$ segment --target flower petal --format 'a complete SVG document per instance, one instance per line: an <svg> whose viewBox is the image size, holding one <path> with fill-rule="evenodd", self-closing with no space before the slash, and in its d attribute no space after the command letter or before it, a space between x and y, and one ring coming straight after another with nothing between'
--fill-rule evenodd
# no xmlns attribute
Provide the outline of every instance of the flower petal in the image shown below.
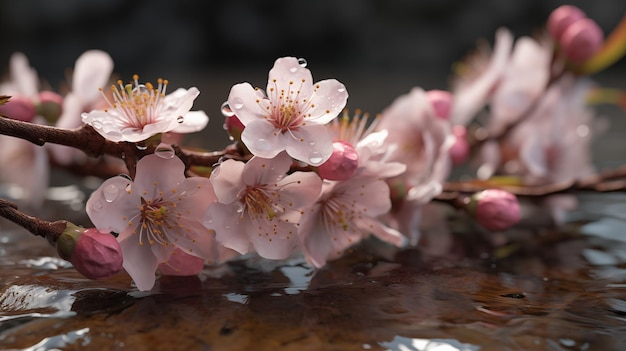
<svg viewBox="0 0 626 351"><path fill-rule="evenodd" d="M82 102L83 106L88 105L101 96L98 88L103 88L110 78L113 71L114 65L113 61L109 54L100 50L88 50L81 55L76 61L72 77L72 92L78 96Z"/></svg>
<svg viewBox="0 0 626 351"><path fill-rule="evenodd" d="M262 184L274 184L284 177L284 175L288 172L292 162L292 160L285 152L281 152L275 157L271 159L267 159L259 157L254 157L247 162L244 168L242 178L244 184L248 186Z"/></svg>
<svg viewBox="0 0 626 351"><path fill-rule="evenodd" d="M285 149L282 136L284 135L269 122L263 119L257 119L248 123L242 133L241 138L243 142L253 155L268 159L273 158L279 153Z"/></svg>
<svg viewBox="0 0 626 351"><path fill-rule="evenodd" d="M167 192L178 191L178 187L185 179L184 175L185 167L184 163L177 157L166 159L154 154L151 154L144 157L138 161L137 166L136 177L134 182L133 191L143 197L154 199L159 197L158 191Z"/></svg>
<svg viewBox="0 0 626 351"><path fill-rule="evenodd" d="M281 190L279 201L285 206L293 210L301 209L315 202L319 196L322 188L322 181L316 173L312 172L295 172L283 178L278 184Z"/></svg>
<svg viewBox="0 0 626 351"><path fill-rule="evenodd" d="M246 221L246 232L251 234L247 236L259 255L264 258L277 260L284 259L290 256L295 245L297 235L293 223L282 221L275 217L273 221L261 220L256 220Z"/></svg>
<svg viewBox="0 0 626 351"><path fill-rule="evenodd" d="M292 88L290 83L299 84L299 95L303 97L307 97L311 96L313 88L313 80L312 75L309 69L300 65L297 58L293 57L283 57L276 60L273 67L269 72L267 89L268 93L274 88L276 92L284 91L288 91Z"/></svg>
<svg viewBox="0 0 626 351"><path fill-rule="evenodd" d="M346 106L348 95L345 85L334 79L329 79L315 83L314 94L311 100L313 106L307 112L311 117L306 120L308 121L312 121L318 124L326 124L338 116Z"/></svg>
<svg viewBox="0 0 626 351"><path fill-rule="evenodd" d="M179 133L190 133L200 131L204 129L207 125L209 121L209 118L204 111L190 111L184 115L183 123L177 125L172 131Z"/></svg>
<svg viewBox="0 0 626 351"><path fill-rule="evenodd" d="M217 198L221 203L229 204L237 200L240 192L245 186L242 182L242 175L245 165L242 161L226 160L218 165L213 171L210 177L211 182Z"/></svg>
<svg viewBox="0 0 626 351"><path fill-rule="evenodd" d="M233 86L230 91L228 99L228 104L239 120L245 125L267 114L269 112L265 108L269 106L269 101L267 98L263 97L259 90L254 89L249 83L240 83Z"/></svg>
<svg viewBox="0 0 626 351"><path fill-rule="evenodd" d="M324 125L311 125L292 131L293 137L285 138L285 149L289 155L295 159L309 164L314 166L318 166L327 161L333 152L332 137Z"/></svg>
<svg viewBox="0 0 626 351"><path fill-rule="evenodd" d="M128 239L120 242L124 260L123 261L123 267L131 277L140 291L147 291L152 289L155 283L155 272L159 263L152 252L150 245L139 245L132 235Z"/></svg>
<svg viewBox="0 0 626 351"><path fill-rule="evenodd" d="M219 203L214 203L208 209L203 220L205 226L216 231L216 238L219 243L226 247L234 250L242 254L247 253L250 249L250 244L246 230L243 224L242 218L237 210L236 205L227 205Z"/></svg>
<svg viewBox="0 0 626 351"><path fill-rule="evenodd" d="M95 227L102 231L112 231L118 233L124 232L129 226L129 222L134 220L132 217L139 214L139 209L141 202L139 195L135 192L129 192L126 190L134 184L125 177L117 176L104 181L98 189L92 193L86 205L86 210L89 217ZM136 224L140 221L136 220Z"/></svg>

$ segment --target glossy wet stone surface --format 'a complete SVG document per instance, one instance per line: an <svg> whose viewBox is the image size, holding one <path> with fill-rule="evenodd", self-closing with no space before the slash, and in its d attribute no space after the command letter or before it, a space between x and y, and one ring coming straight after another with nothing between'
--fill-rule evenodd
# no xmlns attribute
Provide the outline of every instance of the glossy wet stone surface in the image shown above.
<svg viewBox="0 0 626 351"><path fill-rule="evenodd" d="M432 231L426 234L423 249L396 250L373 241L362 244L345 257L316 272L298 257L279 263L250 258L219 267L207 268L199 277L162 277L152 292L138 292L124 273L101 282L83 279L67 262L59 259L47 243L3 222L1 234L0 349L125 350L534 350L619 350L626 342L626 245L623 231L626 196L586 197L577 217L583 218L557 229L537 228L518 230L499 236L472 230L458 231L458 222L451 232Z"/></svg>

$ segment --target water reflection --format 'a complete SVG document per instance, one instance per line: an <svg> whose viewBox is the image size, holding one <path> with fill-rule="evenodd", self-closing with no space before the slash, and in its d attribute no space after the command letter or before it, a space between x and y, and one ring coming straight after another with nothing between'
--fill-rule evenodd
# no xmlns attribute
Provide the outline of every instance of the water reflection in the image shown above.
<svg viewBox="0 0 626 351"><path fill-rule="evenodd" d="M579 211L571 214L570 224L560 230L537 228L494 236L468 229L452 220L450 228L434 227L425 234L424 248L399 251L374 241L365 242L346 256L319 270L312 270L299 255L283 262L270 262L250 256L220 267L207 268L197 277L162 277L152 292L140 293L133 286L129 277L121 274L104 281L85 280L69 265L58 259L45 242L12 228L2 230L0 265L5 273L0 279L0 344L2 349L37 350L51 348L70 350L93 349L131 350L179 349L244 350L531 350L618 350L626 341L626 244L621 229L626 218L620 211L626 199L611 195L606 198L585 198Z"/></svg>

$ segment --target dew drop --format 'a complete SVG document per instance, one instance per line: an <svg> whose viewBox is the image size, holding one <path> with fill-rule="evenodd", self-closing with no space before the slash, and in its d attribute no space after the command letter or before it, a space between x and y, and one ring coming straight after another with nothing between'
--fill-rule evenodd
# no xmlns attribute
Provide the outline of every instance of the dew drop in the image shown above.
<svg viewBox="0 0 626 351"><path fill-rule="evenodd" d="M92 127L95 129L101 129L102 127L102 123L99 121L93 121L92 123Z"/></svg>
<svg viewBox="0 0 626 351"><path fill-rule="evenodd" d="M310 144L309 145L312 147L316 145L316 143L312 141L308 143Z"/></svg>
<svg viewBox="0 0 626 351"><path fill-rule="evenodd" d="M108 184L103 188L102 193L103 191L103 196L107 202L111 203L112 202L118 197L119 193L119 188L114 184Z"/></svg>
<svg viewBox="0 0 626 351"><path fill-rule="evenodd" d="M97 200L91 204L91 209L96 212L98 212L102 211L103 207L103 205L101 201Z"/></svg>
<svg viewBox="0 0 626 351"><path fill-rule="evenodd" d="M298 64L302 67L306 67L307 65L307 63L306 59L302 58L298 58Z"/></svg>
<svg viewBox="0 0 626 351"><path fill-rule="evenodd" d="M292 73L296 73L298 70L298 68L297 67L293 67L288 70Z"/></svg>
<svg viewBox="0 0 626 351"><path fill-rule="evenodd" d="M267 140L260 138L262 139L258 139L254 144L254 145L258 150L265 151L270 150L270 145L268 141L267 143Z"/></svg>
<svg viewBox="0 0 626 351"><path fill-rule="evenodd" d="M178 116L176 120L179 124L182 124L184 121L184 116Z"/></svg>
<svg viewBox="0 0 626 351"><path fill-rule="evenodd" d="M231 117L235 115L235 114L230 107L230 106L226 100L221 106L221 113L226 117Z"/></svg>
<svg viewBox="0 0 626 351"><path fill-rule="evenodd" d="M147 146L144 144L136 144L136 147L137 149L142 151L147 149Z"/></svg>
<svg viewBox="0 0 626 351"><path fill-rule="evenodd" d="M346 91L345 87L340 87L342 88L338 88L337 91L340 93L342 93Z"/></svg>
<svg viewBox="0 0 626 351"><path fill-rule="evenodd" d="M323 159L322 155L318 152L314 152L310 154L309 158L309 162L314 165L321 163L321 162Z"/></svg>
<svg viewBox="0 0 626 351"><path fill-rule="evenodd" d="M233 99L233 108L237 110L242 109L244 105L242 100L240 98L237 98Z"/></svg>
<svg viewBox="0 0 626 351"><path fill-rule="evenodd" d="M166 159L170 159L174 158L175 155L175 151L171 145L164 143L162 143L157 146L155 150L155 154L161 158Z"/></svg>

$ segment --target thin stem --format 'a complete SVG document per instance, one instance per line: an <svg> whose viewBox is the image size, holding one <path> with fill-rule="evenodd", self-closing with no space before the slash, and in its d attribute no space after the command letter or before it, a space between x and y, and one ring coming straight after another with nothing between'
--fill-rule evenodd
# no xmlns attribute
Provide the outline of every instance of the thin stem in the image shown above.
<svg viewBox="0 0 626 351"><path fill-rule="evenodd" d="M58 238L66 228L67 222L63 220L52 222L42 220L19 211L17 205L4 199L0 199L0 216L5 218L23 227L33 234L46 239L54 246Z"/></svg>

